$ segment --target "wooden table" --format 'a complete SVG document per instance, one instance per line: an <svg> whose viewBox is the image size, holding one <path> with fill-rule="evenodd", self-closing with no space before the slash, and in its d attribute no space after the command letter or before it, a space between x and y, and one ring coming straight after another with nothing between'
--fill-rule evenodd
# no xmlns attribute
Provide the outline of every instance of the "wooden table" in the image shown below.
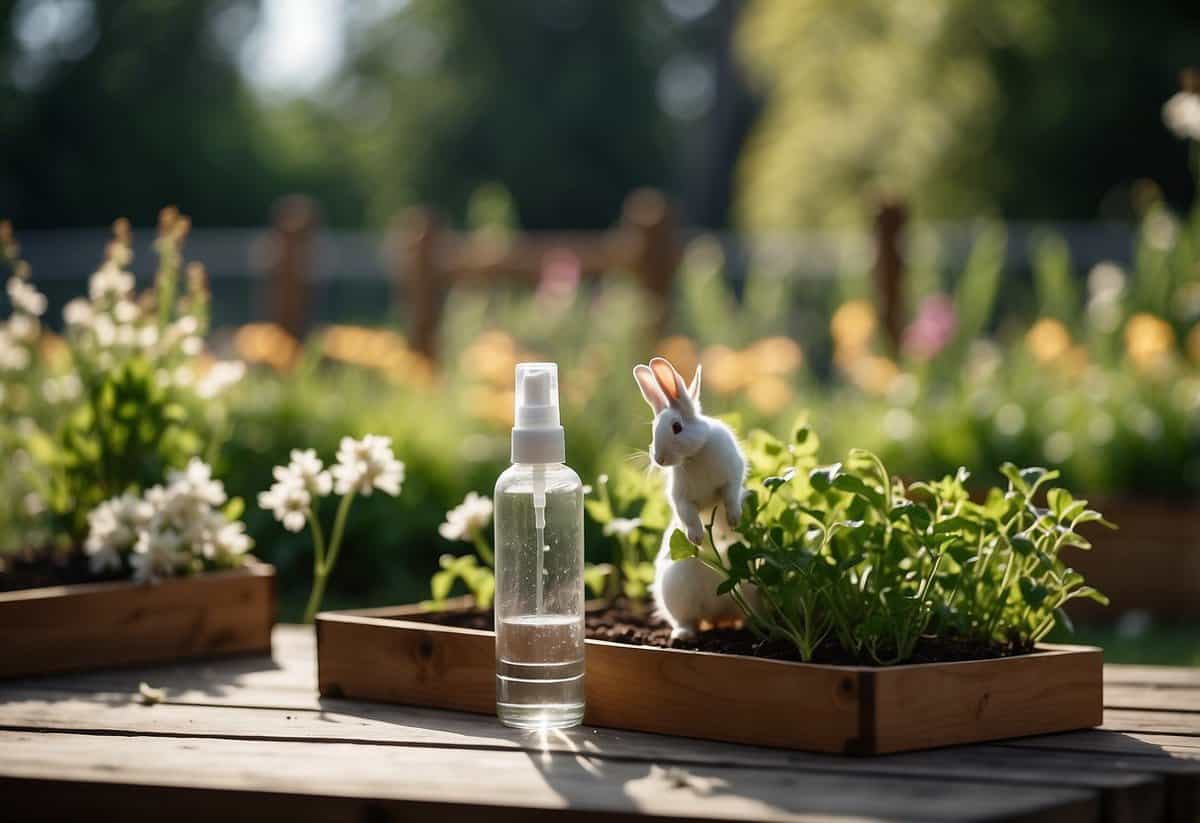
<svg viewBox="0 0 1200 823"><path fill-rule="evenodd" d="M603 820L652 815L679 820L942 819L1200 821L1200 669L1107 666L1104 729L870 759L825 756L591 728L542 735L505 729L490 717L321 698L314 691L314 642L309 628L277 628L273 658L255 657L14 681L0 685L0 820L74 819L267 820L378 821L408 819L502 821L530 820L535 809L550 819ZM166 701L144 706L137 689L141 681L165 690Z"/></svg>

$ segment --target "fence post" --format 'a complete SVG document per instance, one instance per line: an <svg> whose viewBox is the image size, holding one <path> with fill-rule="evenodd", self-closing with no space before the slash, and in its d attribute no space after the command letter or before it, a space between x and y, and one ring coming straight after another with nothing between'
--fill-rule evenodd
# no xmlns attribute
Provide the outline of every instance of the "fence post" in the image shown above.
<svg viewBox="0 0 1200 823"><path fill-rule="evenodd" d="M898 200L884 200L876 212L875 227L876 255L875 260L875 285L877 293L878 308L883 328L894 352L899 352L904 322L904 263L901 246L903 232L907 219L907 209L903 202Z"/></svg>
<svg viewBox="0 0 1200 823"><path fill-rule="evenodd" d="M319 222L318 207L308 196L294 194L281 198L273 207L271 255L269 274L269 304L273 320L297 338L302 338L309 320L310 292L315 259L315 243Z"/></svg>
<svg viewBox="0 0 1200 823"><path fill-rule="evenodd" d="M635 190L626 198L622 211L622 228L629 230L634 239L631 267L656 304L651 328L657 339L662 336L669 318L670 297L675 276L682 254L677 216L667 199L660 191L645 188Z"/></svg>
<svg viewBox="0 0 1200 823"><path fill-rule="evenodd" d="M407 296L412 349L434 362L437 357L438 334L443 306L443 278L438 265L437 253L442 226L437 214L431 209L415 207L405 212L394 224L393 231L398 239L398 252L403 264L395 276L404 278L403 291Z"/></svg>

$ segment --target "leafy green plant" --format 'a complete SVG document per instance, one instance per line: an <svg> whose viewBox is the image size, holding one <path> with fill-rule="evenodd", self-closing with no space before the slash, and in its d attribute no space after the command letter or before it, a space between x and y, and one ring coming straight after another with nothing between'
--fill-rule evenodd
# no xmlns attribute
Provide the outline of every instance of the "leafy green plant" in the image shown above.
<svg viewBox="0 0 1200 823"><path fill-rule="evenodd" d="M591 565L585 569L585 581L594 596L612 600L621 595L635 602L646 600L654 577L654 561L664 532L671 520L670 510L656 480L650 473L630 470L618 473L614 478L604 473L597 478L593 494L585 502L585 510L589 517L603 527L603 534L610 538L611 556L607 562Z"/></svg>
<svg viewBox="0 0 1200 823"><path fill-rule="evenodd" d="M423 604L428 610L444 608L456 581L461 581L471 595L477 608L484 609L490 608L495 591L494 552L483 531L492 519L493 505L491 500L472 491L467 494L462 503L447 512L445 521L439 528L439 533L444 539L465 541L472 544L476 554L457 556L447 553L438 558L440 570L433 575L430 582L432 599Z"/></svg>
<svg viewBox="0 0 1200 823"><path fill-rule="evenodd" d="M71 392L62 391L53 415L26 438L29 451L42 468L38 491L57 520L57 529L77 543L87 530L86 515L99 504L130 490L144 489L197 456L211 460L221 442L224 407L213 398L241 376L241 365L202 361L203 338L208 326L208 295L205 271L197 264L188 267L186 289L179 293L182 270L181 247L190 225L187 218L170 208L162 212L156 245L159 261L154 288L140 295L134 291L134 276L126 269L132 258L131 233L127 221L117 222L101 268L89 278L88 297L72 300L65 309L66 367L60 380L70 380Z"/></svg>
<svg viewBox="0 0 1200 823"><path fill-rule="evenodd" d="M843 463L818 465L816 435L801 422L788 443L759 430L750 435L747 451L751 467L739 539L722 555L700 550L677 532L670 541L673 559L697 557L724 577L717 591L731 594L746 614L748 626L763 637L783 639L794 645L803 660L809 660L830 640L853 658L887 665L911 660L923 638L965 642L981 648L1024 651L1046 636L1064 614L1061 607L1077 597L1107 602L1059 557L1064 548L1091 548L1077 527L1104 519L1063 488L1049 486L1058 472L1039 468L1001 467L1008 482L1006 490L992 488L979 503L968 494L966 470L933 482L906 483L890 474L877 456L853 449Z"/></svg>

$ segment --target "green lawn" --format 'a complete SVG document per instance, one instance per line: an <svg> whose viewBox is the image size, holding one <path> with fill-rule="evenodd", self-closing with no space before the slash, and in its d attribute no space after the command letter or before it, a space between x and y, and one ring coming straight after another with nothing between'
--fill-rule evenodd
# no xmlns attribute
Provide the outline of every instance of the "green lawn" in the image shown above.
<svg viewBox="0 0 1200 823"><path fill-rule="evenodd" d="M1120 633L1115 627L1088 626L1084 625L1077 626L1073 634L1060 628L1053 633L1050 639L1054 642L1072 643L1101 646L1105 651L1105 662L1140 664L1186 666L1200 666L1200 624L1183 623L1179 624L1152 624L1139 634Z"/></svg>

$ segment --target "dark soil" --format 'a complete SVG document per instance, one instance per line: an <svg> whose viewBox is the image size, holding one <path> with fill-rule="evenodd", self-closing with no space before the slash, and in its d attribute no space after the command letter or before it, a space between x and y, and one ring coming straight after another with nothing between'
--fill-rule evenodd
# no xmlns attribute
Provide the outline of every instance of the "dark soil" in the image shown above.
<svg viewBox="0 0 1200 823"><path fill-rule="evenodd" d="M60 554L45 550L31 550L0 560L0 593L42 587L108 581L122 578L119 574L96 575L91 572L87 557L78 551Z"/></svg>
<svg viewBox="0 0 1200 823"><path fill-rule="evenodd" d="M609 607L588 610L585 620L587 638L636 645L704 651L799 662L800 656L794 645L785 640L761 639L740 624L704 626L694 640L672 640L670 626L646 607L622 600ZM999 658L1028 653L1029 649L997 644L986 646L959 638L941 638L927 637L920 641L910 663L948 662ZM492 611L431 612L416 619L435 624L493 631L494 623ZM812 662L840 665L878 666L873 660L857 658L848 653L835 642L828 641L817 649Z"/></svg>

